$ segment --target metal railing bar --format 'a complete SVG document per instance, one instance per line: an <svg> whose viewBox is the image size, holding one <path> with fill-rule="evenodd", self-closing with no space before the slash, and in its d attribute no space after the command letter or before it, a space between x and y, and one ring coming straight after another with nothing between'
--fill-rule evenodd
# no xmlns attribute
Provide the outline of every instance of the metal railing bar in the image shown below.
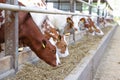
<svg viewBox="0 0 120 80"><path fill-rule="evenodd" d="M98 15L93 15L81 14L70 12L64 12L66 11L62 12L57 12L50 10L39 8L27 7L16 5L12 5L8 4L0 3L0 9L6 10L19 11L25 11L30 12L41 13L50 14L54 14L67 15L81 16L94 16L98 17Z"/></svg>

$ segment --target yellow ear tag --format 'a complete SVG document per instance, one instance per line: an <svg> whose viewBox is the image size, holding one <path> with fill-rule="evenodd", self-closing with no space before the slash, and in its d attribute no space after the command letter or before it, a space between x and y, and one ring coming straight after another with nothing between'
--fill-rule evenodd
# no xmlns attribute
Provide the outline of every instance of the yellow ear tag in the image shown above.
<svg viewBox="0 0 120 80"><path fill-rule="evenodd" d="M43 48L45 48L45 45L42 43Z"/></svg>

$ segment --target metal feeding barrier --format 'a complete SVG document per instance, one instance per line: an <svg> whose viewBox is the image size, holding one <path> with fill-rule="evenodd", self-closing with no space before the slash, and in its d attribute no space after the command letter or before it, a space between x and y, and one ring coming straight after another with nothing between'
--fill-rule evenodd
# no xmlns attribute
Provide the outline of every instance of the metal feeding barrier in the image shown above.
<svg viewBox="0 0 120 80"><path fill-rule="evenodd" d="M27 7L16 5L12 5L8 4L0 3L0 9L8 10L15 11L25 11L30 12L41 13L50 14L54 14L67 15L81 16L93 16L98 17L98 15L92 15L80 14L72 12L64 12L66 11L62 12L54 12L50 10L38 8Z"/></svg>

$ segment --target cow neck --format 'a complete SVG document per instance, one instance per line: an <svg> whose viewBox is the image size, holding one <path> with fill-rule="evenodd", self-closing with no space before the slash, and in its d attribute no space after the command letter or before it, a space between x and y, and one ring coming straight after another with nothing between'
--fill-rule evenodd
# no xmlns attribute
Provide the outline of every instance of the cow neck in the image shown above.
<svg viewBox="0 0 120 80"><path fill-rule="evenodd" d="M25 36L28 36L29 39L29 40L33 40L34 38L35 42L41 40L45 39L41 32L31 17L30 13L27 17L26 21L31 20L30 24L31 23L31 28L32 27L35 27L30 29L35 29L31 31L35 31L33 32L27 33L29 34ZM35 35L35 34L35 33L40 35L41 36ZM30 26L24 26L26 27L30 27ZM33 37L29 37L31 35ZM29 24L29 23L26 24L30 25ZM31 42L33 41L28 41ZM33 23L33 26L32 25ZM35 39L36 39L36 40L35 41Z"/></svg>

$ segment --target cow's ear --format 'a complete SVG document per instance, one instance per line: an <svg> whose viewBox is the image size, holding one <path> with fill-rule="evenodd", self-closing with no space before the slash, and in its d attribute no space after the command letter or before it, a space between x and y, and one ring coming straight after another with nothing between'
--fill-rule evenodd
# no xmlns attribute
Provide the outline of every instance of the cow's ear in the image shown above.
<svg viewBox="0 0 120 80"><path fill-rule="evenodd" d="M42 40L42 47L45 48L46 48L46 43L48 43L44 40Z"/></svg>
<svg viewBox="0 0 120 80"><path fill-rule="evenodd" d="M61 41L61 37L62 38L60 34L58 37L58 41Z"/></svg>

